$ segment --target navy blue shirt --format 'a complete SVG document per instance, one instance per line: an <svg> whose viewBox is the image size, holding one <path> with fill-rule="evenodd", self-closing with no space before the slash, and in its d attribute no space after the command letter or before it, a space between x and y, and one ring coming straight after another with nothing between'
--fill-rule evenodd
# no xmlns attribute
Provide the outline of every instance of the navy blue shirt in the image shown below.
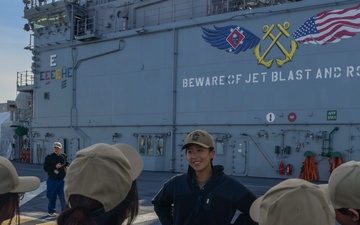
<svg viewBox="0 0 360 225"><path fill-rule="evenodd" d="M47 155L45 159L44 165L44 169L47 173L50 179L57 180L65 179L64 178L66 174L65 171L65 168L70 164L68 163L66 154L62 153L59 154L61 155L54 154L56 153L52 153L48 155ZM56 165L59 163L63 165L61 168L57 169L56 170Z"/></svg>
<svg viewBox="0 0 360 225"><path fill-rule="evenodd" d="M212 176L208 183L202 188L199 187L194 176L194 171L190 166L188 173L175 176L165 183L163 187L159 192L152 200L156 214L157 214L162 225L229 225L237 209L241 213L233 224L249 225L253 225L257 224L250 218L249 211L251 204L256 200L257 196L244 185L232 178L224 174L222 166L214 166Z"/></svg>

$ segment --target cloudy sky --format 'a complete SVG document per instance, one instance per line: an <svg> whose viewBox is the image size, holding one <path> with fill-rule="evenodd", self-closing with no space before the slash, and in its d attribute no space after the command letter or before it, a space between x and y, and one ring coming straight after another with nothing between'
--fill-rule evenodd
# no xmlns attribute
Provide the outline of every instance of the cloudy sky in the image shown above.
<svg viewBox="0 0 360 225"><path fill-rule="evenodd" d="M28 21L22 18L24 5L22 0L9 0L0 7L0 29L1 33L0 40L0 103L4 103L8 100L15 100L17 94L16 87L16 82L17 72L28 70L31 68L31 59L32 55L29 50L24 50L24 47L28 45L30 40L30 32L26 32L23 28L24 24Z"/></svg>

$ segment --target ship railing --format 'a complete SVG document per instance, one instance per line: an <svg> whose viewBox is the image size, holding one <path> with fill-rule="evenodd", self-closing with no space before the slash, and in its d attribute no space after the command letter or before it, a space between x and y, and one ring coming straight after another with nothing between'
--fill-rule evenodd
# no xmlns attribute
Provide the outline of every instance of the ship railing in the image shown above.
<svg viewBox="0 0 360 225"><path fill-rule="evenodd" d="M33 72L29 71L25 71L21 72L17 72L17 87L32 86L34 85L34 76Z"/></svg>
<svg viewBox="0 0 360 225"><path fill-rule="evenodd" d="M92 1L94 5L103 4L115 1L117 0L94 0Z"/></svg>
<svg viewBox="0 0 360 225"><path fill-rule="evenodd" d="M210 15L229 12L231 11L235 11L255 8L258 7L264 7L266 6L282 4L290 2L300 1L302 0L208 0L206 4ZM38 7L46 4L50 4L56 2L70 2L72 3L78 0L23 0L27 7ZM87 0L87 4L96 5L106 4L117 0ZM192 0L191 7L195 6L198 0ZM190 9L185 9L188 10Z"/></svg>
<svg viewBox="0 0 360 225"><path fill-rule="evenodd" d="M31 8L33 7L37 7L47 4L49 4L57 2L74 2L77 0L23 0L24 4L28 5L26 6Z"/></svg>
<svg viewBox="0 0 360 225"><path fill-rule="evenodd" d="M33 118L33 107L31 104L28 108L24 109L17 109L13 110L10 116L10 121L24 122L29 121Z"/></svg>
<svg viewBox="0 0 360 225"><path fill-rule="evenodd" d="M75 32L75 36L94 35L92 34L101 35L102 33L102 29L103 25L101 25L95 16L93 17L87 17L77 20L76 25Z"/></svg>
<svg viewBox="0 0 360 225"><path fill-rule="evenodd" d="M134 29L149 26L157 25L179 21L215 15L220 14L245 10L250 10L256 8L266 7L281 4L288 3L291 1L285 0L213 0L203 1L194 0L190 1L174 1L170 4L166 4L167 0L162 4L154 4L148 7L139 7L135 9L134 21L131 21L130 29Z"/></svg>
<svg viewBox="0 0 360 225"><path fill-rule="evenodd" d="M128 9L132 15L131 17L118 15L118 19L115 20L115 24L108 21L107 22L95 17L76 18L76 26L74 30L75 37L87 38L92 39L100 38L101 35L117 31L141 28L147 26L151 26L169 23L191 19L238 11L245 10L249 10L256 8L288 3L300 0L205 0L196 0L178 1L174 0L160 1L149 1L149 4L143 3L145 4L131 6L132 4L127 5ZM24 0L25 4L32 6L37 5L52 4L50 3L61 1L66 2L70 2L78 4L85 4L85 0ZM117 0L86 0L86 5L91 6L104 4L108 4ZM28 49L32 48L31 44L29 44Z"/></svg>

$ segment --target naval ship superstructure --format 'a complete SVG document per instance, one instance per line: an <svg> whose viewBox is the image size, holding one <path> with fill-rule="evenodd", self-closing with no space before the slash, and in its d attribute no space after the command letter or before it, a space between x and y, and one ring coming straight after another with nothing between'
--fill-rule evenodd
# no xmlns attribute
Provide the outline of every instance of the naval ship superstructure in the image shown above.
<svg viewBox="0 0 360 225"><path fill-rule="evenodd" d="M52 152L52 142L57 141L63 142L64 150L71 162L78 150L98 142L113 143L127 143L137 148L144 160L144 170L181 172L186 171L188 166L185 152L180 148L188 133L196 129L206 130L212 134L216 143L214 164L224 164L226 175L280 178L299 177L309 163L317 170L315 180L327 180L334 165L351 160L360 160L360 34L360 6L357 0L307 0L297 1L275 0L24 0L24 29L29 35L29 44L25 48L33 53L31 70L18 72L17 87L19 94L16 100L19 108L18 126L26 130L16 141L16 154L20 154L25 139L29 147L30 162L42 164L46 154Z"/></svg>

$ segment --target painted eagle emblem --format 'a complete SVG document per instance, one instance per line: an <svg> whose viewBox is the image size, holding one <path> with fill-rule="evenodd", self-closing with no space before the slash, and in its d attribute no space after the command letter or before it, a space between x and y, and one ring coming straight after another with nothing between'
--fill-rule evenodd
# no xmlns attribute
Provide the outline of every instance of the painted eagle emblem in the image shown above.
<svg viewBox="0 0 360 225"><path fill-rule="evenodd" d="M240 26L235 25L231 25L223 27L219 27L214 25L215 30L202 27L203 33L202 38L207 42L211 44L211 46L215 47L219 49L227 51L227 52L236 54L242 51L244 52L249 49L253 48L260 42L260 38L258 37L248 30Z"/></svg>

